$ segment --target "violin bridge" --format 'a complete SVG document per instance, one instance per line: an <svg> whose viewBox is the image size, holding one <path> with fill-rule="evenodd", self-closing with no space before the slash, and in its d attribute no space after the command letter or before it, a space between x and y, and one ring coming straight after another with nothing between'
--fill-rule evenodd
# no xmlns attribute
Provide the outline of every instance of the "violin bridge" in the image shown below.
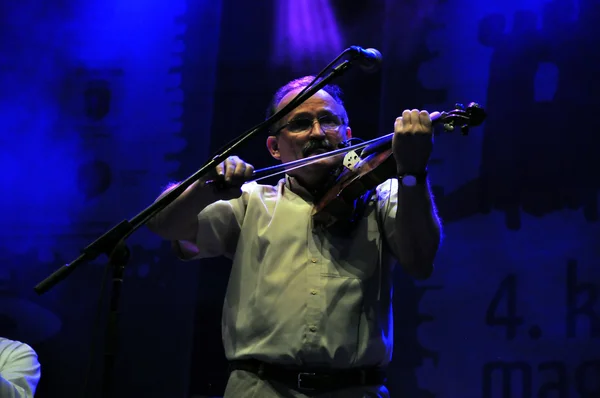
<svg viewBox="0 0 600 398"><path fill-rule="evenodd" d="M348 169L353 171L354 170L356 165L362 160L358 154L354 151L353 150L348 152L345 154L343 162L344 167Z"/></svg>

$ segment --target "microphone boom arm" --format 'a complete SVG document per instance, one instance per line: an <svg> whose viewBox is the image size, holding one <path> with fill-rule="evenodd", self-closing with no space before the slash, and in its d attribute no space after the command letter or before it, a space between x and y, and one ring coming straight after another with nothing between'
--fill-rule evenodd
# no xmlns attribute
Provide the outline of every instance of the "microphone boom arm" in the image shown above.
<svg viewBox="0 0 600 398"><path fill-rule="evenodd" d="M105 352L101 391L101 396L110 396L114 387L113 382L114 365L118 350L119 322L119 301L123 283L125 267L129 260L130 252L125 242L128 237L144 225L159 212L171 203L191 185L196 181L204 177L235 150L260 132L269 128L303 102L323 87L331 80L345 72L356 57L352 57L337 66L328 74L320 80L316 78L311 84L284 107L268 119L247 131L223 147L194 173L130 220L124 220L112 228L82 250L82 254L70 263L62 266L34 287L34 291L38 294L43 294L70 275L81 264L92 261L104 253L108 258L106 272L112 269L112 286L105 335ZM319 76L344 55L350 52L348 48L323 70ZM88 382L90 375L88 374L83 388L85 397ZM91 372L92 359L90 359L88 373ZM89 356L93 359L93 352ZM98 316L95 321L100 321Z"/></svg>
<svg viewBox="0 0 600 398"><path fill-rule="evenodd" d="M163 209L171 203L191 185L196 181L204 177L219 164L225 160L230 154L260 132L275 124L299 105L318 91L334 78L341 75L350 67L352 60L345 60L319 81L298 96L270 118L252 128L220 149L216 154L193 174L180 183L174 188L131 219L122 221L82 250L82 254L70 263L62 266L33 288L38 295L46 292L69 275L82 263L92 261L103 254L110 257L116 247Z"/></svg>

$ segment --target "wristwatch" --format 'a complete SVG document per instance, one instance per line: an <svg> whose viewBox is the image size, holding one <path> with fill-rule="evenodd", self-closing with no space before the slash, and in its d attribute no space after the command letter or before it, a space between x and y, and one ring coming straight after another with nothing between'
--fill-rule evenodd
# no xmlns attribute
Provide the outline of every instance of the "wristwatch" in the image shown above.
<svg viewBox="0 0 600 398"><path fill-rule="evenodd" d="M409 173L407 174L399 175L398 178L399 181L402 186L411 187L421 183L424 183L426 180L427 174L425 171L424 173L414 174Z"/></svg>

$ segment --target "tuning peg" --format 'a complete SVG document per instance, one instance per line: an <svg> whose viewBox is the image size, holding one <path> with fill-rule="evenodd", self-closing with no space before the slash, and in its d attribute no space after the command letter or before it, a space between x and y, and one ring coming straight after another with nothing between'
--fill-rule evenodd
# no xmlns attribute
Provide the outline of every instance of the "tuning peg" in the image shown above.
<svg viewBox="0 0 600 398"><path fill-rule="evenodd" d="M469 127L468 125L465 125L461 126L461 135L466 136L468 135L469 131Z"/></svg>
<svg viewBox="0 0 600 398"><path fill-rule="evenodd" d="M450 132L454 130L454 125L451 123L445 123L443 126L445 131Z"/></svg>

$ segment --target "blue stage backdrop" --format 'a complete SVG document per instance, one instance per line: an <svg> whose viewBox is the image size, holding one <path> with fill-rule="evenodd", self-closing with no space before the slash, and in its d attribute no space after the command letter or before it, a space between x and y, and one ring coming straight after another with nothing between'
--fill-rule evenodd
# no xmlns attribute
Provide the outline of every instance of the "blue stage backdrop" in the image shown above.
<svg viewBox="0 0 600 398"><path fill-rule="evenodd" d="M292 78L317 72L349 45L378 48L383 54L383 68L372 75L353 69L336 81L344 89L354 135L367 139L392 131L394 120L405 109L449 110L458 103L479 102L489 113L485 123L464 136L457 132L437 134L429 173L446 232L433 278L419 283L398 272L395 276L395 351L388 384L393 397L430 398L591 398L600 396L600 232L598 209L600 136L595 121L600 102L600 2L596 0L412 1L275 0L260 2L229 0L120 1L116 0L59 1L48 5L32 0L0 3L0 183L6 190L0 197L0 335L29 343L39 352L43 372L37 397L95 397L101 381L106 301L101 307L100 323L94 324L106 258L83 265L49 292L39 297L32 288L58 267L76 258L80 250L112 226L149 206L167 184L190 175L220 146L262 120L272 91ZM222 394L227 375L220 337L220 313L230 264L222 258L184 264L175 260L167 245L142 228L128 240L132 255L126 269L121 301L120 344L114 372L116 397L185 397ZM261 136L240 150L239 155L260 168L272 164ZM96 361L89 362L91 343L96 342Z"/></svg>

